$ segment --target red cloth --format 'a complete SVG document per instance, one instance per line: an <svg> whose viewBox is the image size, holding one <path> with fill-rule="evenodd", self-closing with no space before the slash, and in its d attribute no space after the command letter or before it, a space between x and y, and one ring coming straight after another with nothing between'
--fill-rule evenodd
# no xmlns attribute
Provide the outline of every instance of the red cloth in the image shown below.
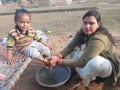
<svg viewBox="0 0 120 90"><path fill-rule="evenodd" d="M4 74L0 73L0 80L4 80L6 77Z"/></svg>

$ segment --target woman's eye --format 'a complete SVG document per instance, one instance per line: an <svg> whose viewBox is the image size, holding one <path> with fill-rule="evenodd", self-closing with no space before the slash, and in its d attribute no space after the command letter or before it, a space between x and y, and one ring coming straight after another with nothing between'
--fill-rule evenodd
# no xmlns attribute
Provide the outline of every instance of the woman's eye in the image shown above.
<svg viewBox="0 0 120 90"><path fill-rule="evenodd" d="M93 22L89 22L90 25L93 25L95 23Z"/></svg>
<svg viewBox="0 0 120 90"><path fill-rule="evenodd" d="M87 24L87 22L84 22L84 24Z"/></svg>
<svg viewBox="0 0 120 90"><path fill-rule="evenodd" d="M95 23L93 22L84 22L84 24L94 25L93 24Z"/></svg>

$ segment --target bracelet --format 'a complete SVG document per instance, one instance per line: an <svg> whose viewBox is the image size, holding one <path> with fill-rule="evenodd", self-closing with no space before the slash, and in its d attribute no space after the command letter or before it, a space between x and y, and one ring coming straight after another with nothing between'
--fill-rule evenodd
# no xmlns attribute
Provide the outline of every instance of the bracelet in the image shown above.
<svg viewBox="0 0 120 90"><path fill-rule="evenodd" d="M62 65L62 59L57 59L57 63L60 65Z"/></svg>
<svg viewBox="0 0 120 90"><path fill-rule="evenodd" d="M58 53L59 54L54 55L59 59L57 59L57 63L60 65L62 65L62 55Z"/></svg>
<svg viewBox="0 0 120 90"><path fill-rule="evenodd" d="M54 55L60 59L62 59L62 55L58 53L59 54Z"/></svg>

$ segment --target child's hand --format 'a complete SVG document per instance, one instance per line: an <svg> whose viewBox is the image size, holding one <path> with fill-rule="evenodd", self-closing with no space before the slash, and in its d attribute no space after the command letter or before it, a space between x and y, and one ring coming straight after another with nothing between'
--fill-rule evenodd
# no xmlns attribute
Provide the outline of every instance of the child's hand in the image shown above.
<svg viewBox="0 0 120 90"><path fill-rule="evenodd" d="M52 69L51 65L50 64L51 57L46 57L43 62L44 62L46 70L47 69Z"/></svg>
<svg viewBox="0 0 120 90"><path fill-rule="evenodd" d="M12 49L7 49L7 53L8 57L7 55L8 61L9 66L10 65L14 65L16 62L16 61L13 57L13 53L12 55L13 51Z"/></svg>
<svg viewBox="0 0 120 90"><path fill-rule="evenodd" d="M57 65L58 57L54 56L52 56L50 62L50 64L53 68Z"/></svg>
<svg viewBox="0 0 120 90"><path fill-rule="evenodd" d="M9 59L8 62L9 65L14 65L16 62L16 60L14 59Z"/></svg>
<svg viewBox="0 0 120 90"><path fill-rule="evenodd" d="M54 56L49 56L51 57L46 57L44 61L44 65L45 64L47 69L51 69L55 67L57 62L57 58Z"/></svg>

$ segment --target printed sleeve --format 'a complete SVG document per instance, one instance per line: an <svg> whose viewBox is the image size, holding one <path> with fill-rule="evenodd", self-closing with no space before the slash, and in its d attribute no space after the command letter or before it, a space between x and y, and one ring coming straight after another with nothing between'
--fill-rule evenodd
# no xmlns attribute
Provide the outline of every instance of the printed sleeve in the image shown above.
<svg viewBox="0 0 120 90"><path fill-rule="evenodd" d="M41 39L41 37L39 33L35 32L34 40L40 41Z"/></svg>
<svg viewBox="0 0 120 90"><path fill-rule="evenodd" d="M7 47L8 49L12 49L15 43L15 41L13 37L9 35L8 36L7 43Z"/></svg>

